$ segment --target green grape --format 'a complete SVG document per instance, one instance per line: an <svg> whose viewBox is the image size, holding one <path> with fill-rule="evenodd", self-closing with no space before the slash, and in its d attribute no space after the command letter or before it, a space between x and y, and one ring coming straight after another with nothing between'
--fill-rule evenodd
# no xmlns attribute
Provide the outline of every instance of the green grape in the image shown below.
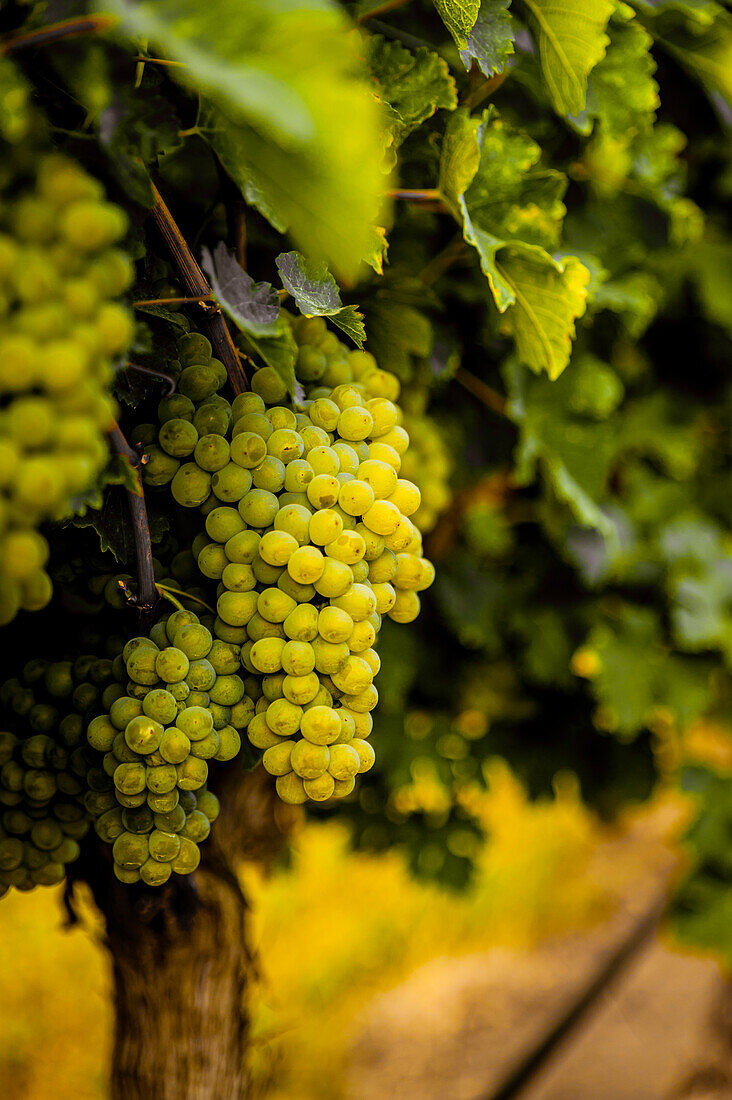
<svg viewBox="0 0 732 1100"><path fill-rule="evenodd" d="M158 434L158 441L162 449L168 454L176 458L183 458L193 453L198 441L198 433L193 425L189 420L178 418L166 421L162 426Z"/></svg>
<svg viewBox="0 0 732 1100"><path fill-rule="evenodd" d="M183 807L177 804L174 808L165 812L156 812L154 815L154 822L155 828L165 833L179 833L185 823L186 817Z"/></svg>
<svg viewBox="0 0 732 1100"><path fill-rule="evenodd" d="M146 885L153 886L163 885L170 877L172 868L170 863L166 862L161 862L153 858L149 858L140 868L140 878Z"/></svg>
<svg viewBox="0 0 732 1100"><path fill-rule="evenodd" d="M187 838L181 838L181 848L179 854L171 865L174 872L178 874L187 874L192 872L198 867L200 860L200 851L195 843Z"/></svg>
<svg viewBox="0 0 732 1100"><path fill-rule="evenodd" d="M252 483L252 475L250 471L232 461L213 474L211 480L211 489L218 500L229 502L239 502L249 493Z"/></svg>
<svg viewBox="0 0 732 1100"><path fill-rule="evenodd" d="M157 413L159 421L163 424L167 422L180 419L192 422L195 414L195 405L189 398L180 393L175 393L170 396L164 398L158 403Z"/></svg>
<svg viewBox="0 0 732 1100"><path fill-rule="evenodd" d="M239 512L241 517L249 526L257 528L265 528L273 523L279 510L279 504L277 498L274 494L262 489L250 489L241 499L239 505Z"/></svg>
<svg viewBox="0 0 732 1100"><path fill-rule="evenodd" d="M246 530L232 536L226 541L224 549L228 561L234 564L252 564L257 555L261 536L254 531Z"/></svg>
<svg viewBox="0 0 732 1100"><path fill-rule="evenodd" d="M142 469L142 476L144 484L153 487L161 487L172 482L180 466L180 461L165 452L162 448L155 445L150 445L145 447L145 460Z"/></svg>
<svg viewBox="0 0 732 1100"><path fill-rule="evenodd" d="M157 653L155 661L155 669L158 677L169 684L174 684L185 679L188 674L190 666L189 659L183 651L173 646L169 646Z"/></svg>

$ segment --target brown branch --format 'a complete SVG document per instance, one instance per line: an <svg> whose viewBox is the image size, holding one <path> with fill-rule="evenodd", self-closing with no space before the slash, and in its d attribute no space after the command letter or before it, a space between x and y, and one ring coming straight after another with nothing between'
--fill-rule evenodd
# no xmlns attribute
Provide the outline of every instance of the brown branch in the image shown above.
<svg viewBox="0 0 732 1100"><path fill-rule="evenodd" d="M506 408L507 402L503 396L463 367L459 367L455 373L455 379L469 392L490 410L501 416L507 416Z"/></svg>
<svg viewBox="0 0 732 1100"><path fill-rule="evenodd" d="M456 262L469 254L469 250L461 234L457 234L450 243L423 268L418 277L425 285L430 286Z"/></svg>
<svg viewBox="0 0 732 1100"><path fill-rule="evenodd" d="M206 306L214 302L213 297L203 298L199 296L185 296L181 297L160 298L144 300L139 300L132 303L132 308L142 308L161 305L162 306L174 304L185 304Z"/></svg>
<svg viewBox="0 0 732 1100"><path fill-rule="evenodd" d="M370 10L361 14L356 20L359 25L361 25L376 17L390 12L398 8L406 5L411 0L385 0L385 2Z"/></svg>
<svg viewBox="0 0 732 1100"><path fill-rule="evenodd" d="M187 294L198 299L212 299L211 287L158 190L153 183L154 205L151 213L155 224L170 252L179 279ZM240 362L234 342L220 307L215 304L208 307L200 325L211 343L216 355L224 365L232 388L236 395L249 389L247 379Z"/></svg>
<svg viewBox="0 0 732 1100"><path fill-rule="evenodd" d="M491 411L501 416L507 416L506 407L506 399L496 391L464 368L459 367L455 374L455 379L469 392Z"/></svg>
<svg viewBox="0 0 732 1100"><path fill-rule="evenodd" d="M158 594L155 582L152 549L148 518L140 474L143 461L139 453L129 444L116 422L107 433L111 451L125 458L135 471L139 492L126 491L132 526L135 545L138 582L138 590L135 596L130 600L137 608L141 625L148 621L158 600Z"/></svg>
<svg viewBox="0 0 732 1100"><path fill-rule="evenodd" d="M505 67L502 71L487 79L469 93L464 100L461 105L471 111L477 106L490 96L502 85L509 73L509 68Z"/></svg>
<svg viewBox="0 0 732 1100"><path fill-rule="evenodd" d="M414 201L440 201L443 197L439 189L422 189L390 190L386 192L387 197L393 199L400 199Z"/></svg>
<svg viewBox="0 0 732 1100"><path fill-rule="evenodd" d="M7 40L0 45L0 54L7 55L21 50L49 44L66 38L99 33L118 23L117 17L106 15L94 15L92 16L75 18L49 25Z"/></svg>

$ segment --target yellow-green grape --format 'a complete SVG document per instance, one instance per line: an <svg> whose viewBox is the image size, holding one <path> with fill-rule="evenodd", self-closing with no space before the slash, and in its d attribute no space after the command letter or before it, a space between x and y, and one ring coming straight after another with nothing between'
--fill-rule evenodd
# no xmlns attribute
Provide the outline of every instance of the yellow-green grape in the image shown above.
<svg viewBox="0 0 732 1100"><path fill-rule="evenodd" d="M295 805L304 803L307 799L307 795L301 778L292 771L284 775L280 776L276 779L276 791L282 801L286 803Z"/></svg>
<svg viewBox="0 0 732 1100"><path fill-rule="evenodd" d="M113 364L133 335L129 312L109 300L127 289L133 276L129 261L110 247L126 232L126 217L118 207L103 201L100 187L73 160L51 153L26 164L18 177L11 157L0 188L0 267L2 271L2 309L6 323L0 339L0 396L3 408L0 436L0 622L9 622L19 609L36 610L48 604L53 590L45 569L48 546L34 528L43 521L60 519L74 510L74 500L90 486L108 458L105 437L117 410L110 392ZM56 180L76 183L53 190Z"/></svg>

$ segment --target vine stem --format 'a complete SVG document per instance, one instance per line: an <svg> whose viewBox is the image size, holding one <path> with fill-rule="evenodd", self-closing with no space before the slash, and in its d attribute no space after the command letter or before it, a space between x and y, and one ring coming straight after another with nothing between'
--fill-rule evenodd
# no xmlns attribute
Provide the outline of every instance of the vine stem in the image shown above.
<svg viewBox="0 0 732 1100"><path fill-rule="evenodd" d="M356 20L359 25L364 24L373 18L390 12L398 8L406 5L411 0L386 0L383 3L366 12L362 13Z"/></svg>
<svg viewBox="0 0 732 1100"><path fill-rule="evenodd" d="M0 45L0 54L6 55L25 49L53 43L65 38L100 33L115 25L119 21L113 16L100 14L87 17L79 17L55 23L9 39Z"/></svg>
<svg viewBox="0 0 732 1100"><path fill-rule="evenodd" d="M138 583L138 591L134 600L141 623L149 619L158 599L158 591L155 583L151 540L147 512L140 474L140 470L144 460L128 442L118 425L115 421L107 433L111 451L127 460L135 472L139 492L126 490L135 546Z"/></svg>
<svg viewBox="0 0 732 1100"><path fill-rule="evenodd" d="M482 82L467 95L461 105L471 111L486 99L490 97L502 84L509 74L508 66L500 72Z"/></svg>
<svg viewBox="0 0 732 1100"><path fill-rule="evenodd" d="M455 374L455 379L469 392L490 410L501 416L507 416L506 408L507 402L503 396L464 368L459 366Z"/></svg>
<svg viewBox="0 0 732 1100"><path fill-rule="evenodd" d="M132 303L132 308L143 308L153 306L164 306L174 304L182 304L199 305L203 307L210 305L214 302L213 298L204 299L199 296L185 296L181 297L161 298L143 300L139 300Z"/></svg>
<svg viewBox="0 0 732 1100"><path fill-rule="evenodd" d="M430 261L417 276L426 286L430 286L456 262L469 254L468 248L462 235L458 233L447 246Z"/></svg>
<svg viewBox="0 0 732 1100"><path fill-rule="evenodd" d="M154 204L151 213L154 222L169 250L180 281L189 296L199 299L213 299L212 289L159 191L153 183ZM249 389L246 376L241 365L234 342L219 305L212 301L210 305L205 306L205 313L201 321L201 325L209 339L217 356L224 365L232 388L236 395Z"/></svg>

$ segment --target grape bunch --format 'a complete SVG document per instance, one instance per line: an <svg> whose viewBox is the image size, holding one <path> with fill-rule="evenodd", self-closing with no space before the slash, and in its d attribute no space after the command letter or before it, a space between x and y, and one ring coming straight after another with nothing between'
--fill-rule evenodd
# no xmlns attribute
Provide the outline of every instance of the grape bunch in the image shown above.
<svg viewBox="0 0 732 1100"><path fill-rule="evenodd" d="M404 457L402 473L417 484L421 493L421 504L414 519L424 533L431 531L442 513L448 509L452 499L450 480L452 465L451 455L438 424L426 411L423 399L409 404L410 411L404 413L403 425L410 438L410 449Z"/></svg>
<svg viewBox="0 0 732 1100"><path fill-rule="evenodd" d="M126 686L119 686L107 712L94 718L87 727L88 744L101 755L101 767L87 801L99 838L112 845L115 876L124 883L164 884L172 873L189 874L199 865L199 844L205 840L219 811L218 799L206 788L210 760L230 761L241 749L240 729L245 728L254 713L254 702L246 694L240 670L239 647L215 638L194 613L180 609L154 625L148 636L128 640L114 670Z"/></svg>
<svg viewBox="0 0 732 1100"><path fill-rule="evenodd" d="M0 689L3 731L0 738L0 896L12 886L25 891L36 885L52 885L64 879L65 865L79 857L79 841L89 829L90 816L87 804L103 776L94 754L87 747L85 733L87 722L94 713L111 705L120 687L113 682L112 661L85 655L75 660L51 663L40 659L26 663L20 678L8 679Z"/></svg>
<svg viewBox="0 0 732 1100"><path fill-rule="evenodd" d="M398 474L409 440L399 421L397 378L377 368L371 355L349 352L337 368L357 381L309 389L297 412L286 406L287 388L276 370L266 367L254 373L251 392L238 395L231 404L218 394L220 372L206 339L192 332L181 341L181 392L160 402L158 429L144 424L136 434L151 455L143 474L148 485L170 484L173 497L181 505L204 512L205 526L192 545L203 576L218 584L213 632L218 640L241 646L241 660L257 704L246 731L251 744L262 751L264 767L276 777L276 789L284 802L324 801L351 793L357 774L371 768L375 755L368 740L378 693L373 681L381 663L374 647L383 614L399 622L411 622L421 609L418 592L431 584L435 570L421 554L421 534L409 518L420 507L420 493ZM301 379L308 383L314 357L325 364L324 354L312 346L298 364Z"/></svg>
<svg viewBox="0 0 732 1100"><path fill-rule="evenodd" d="M90 486L108 458L104 434L115 414L110 391L114 361L131 338L132 324L127 310L113 299L129 287L133 274L129 258L113 247L127 229L123 210L104 200L101 185L74 162L61 155L48 154L34 160L32 170L7 168L0 184L0 625L10 621L19 609L38 610L51 598L51 582L44 568L49 550L37 524L63 517L73 510L74 500Z"/></svg>
<svg viewBox="0 0 732 1100"><path fill-rule="evenodd" d="M441 514L449 507L452 497L450 486L452 463L450 451L438 424L427 412L428 391L425 387L411 386L401 397L401 404L398 410L397 425L405 430L409 439L409 447L402 455L401 476L413 482L420 489L421 502L416 512L410 517L423 534L432 530ZM357 381L364 371L373 371L377 366L372 356L362 353L352 353L329 331L321 318L300 318L293 320L293 330L299 349L296 370L298 379L307 388L315 384L331 386ZM394 402L399 394L399 382L394 380L386 393Z"/></svg>

